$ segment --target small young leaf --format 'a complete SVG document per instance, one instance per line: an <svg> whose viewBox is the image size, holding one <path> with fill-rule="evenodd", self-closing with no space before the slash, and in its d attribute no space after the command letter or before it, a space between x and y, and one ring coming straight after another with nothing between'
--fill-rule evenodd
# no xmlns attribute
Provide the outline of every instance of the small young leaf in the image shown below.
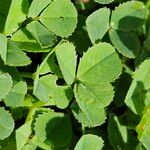
<svg viewBox="0 0 150 150"><path fill-rule="evenodd" d="M87 30L92 43L93 43L93 44L99 40L101 40L109 28L109 22L110 10L106 8L101 8L103 9L100 9L96 11L89 16L86 21Z"/></svg>
<svg viewBox="0 0 150 150"><path fill-rule="evenodd" d="M72 4L70 0L55 0L43 11L40 17L40 21L51 31L55 34L62 37L67 37L71 35L76 27L77 21L77 12L73 4ZM56 11L56 9L58 10L60 11Z"/></svg>
<svg viewBox="0 0 150 150"><path fill-rule="evenodd" d="M26 28L27 28L27 29L31 34L37 41L41 46L43 48L47 48L53 46L57 41L57 40L56 36L52 33L45 27L40 23L36 21L31 22L30 24L28 24Z"/></svg>
<svg viewBox="0 0 150 150"><path fill-rule="evenodd" d="M0 72L0 89L1 87L0 92L0 99L4 98L9 92L10 91L13 84L11 76L8 74L1 74Z"/></svg>
<svg viewBox="0 0 150 150"><path fill-rule="evenodd" d="M149 77L150 71L150 59L148 59L144 61L135 72L134 74L132 83L130 87L126 96L125 102L130 109L135 113L141 116L145 106L147 106L150 102L150 75Z"/></svg>
<svg viewBox="0 0 150 150"><path fill-rule="evenodd" d="M28 14L28 17L30 17L34 18L38 16L52 1L53 0L33 0L30 6Z"/></svg>
<svg viewBox="0 0 150 150"><path fill-rule="evenodd" d="M74 82L75 78L76 64L76 54L75 47L70 43L65 43L61 44L61 45L57 47L56 51L55 51L58 62L62 73L66 82L70 85Z"/></svg>
<svg viewBox="0 0 150 150"><path fill-rule="evenodd" d="M147 17L148 13L148 11L144 4L142 2L134 1L130 1L119 5L112 13L111 22L111 27L115 29L124 30L126 31L133 30L140 28L144 23Z"/></svg>
<svg viewBox="0 0 150 150"><path fill-rule="evenodd" d="M109 32L110 38L114 46L118 51L120 53L125 56L129 58L135 58L139 52L140 48L140 44L138 39L135 34L134 34L131 32L120 31L118 30L110 29Z"/></svg>
<svg viewBox="0 0 150 150"><path fill-rule="evenodd" d="M0 111L0 140L3 140L9 136L12 132L14 128L14 121L12 117L9 113L10 112L8 112L3 108L1 106Z"/></svg>
<svg viewBox="0 0 150 150"><path fill-rule="evenodd" d="M114 1L115 0L93 0L96 2L102 4L108 4Z"/></svg>
<svg viewBox="0 0 150 150"><path fill-rule="evenodd" d="M101 150L102 149L104 144L103 145L103 141L102 138L95 135L89 134L85 135L83 135L78 142L75 148L75 150L85 150L86 147L86 150Z"/></svg>

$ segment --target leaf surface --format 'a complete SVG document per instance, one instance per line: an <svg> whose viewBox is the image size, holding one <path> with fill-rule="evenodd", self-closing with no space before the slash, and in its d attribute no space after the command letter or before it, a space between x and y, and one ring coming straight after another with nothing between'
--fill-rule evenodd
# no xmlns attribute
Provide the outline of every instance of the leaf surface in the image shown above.
<svg viewBox="0 0 150 150"><path fill-rule="evenodd" d="M14 121L12 117L9 112L5 110L5 109L1 107L0 110L0 134L1 132L0 136L0 140L3 140L9 136L10 136L10 135L12 132L14 128Z"/></svg>
<svg viewBox="0 0 150 150"><path fill-rule="evenodd" d="M65 80L69 85L73 83L75 79L76 63L76 54L75 47L70 43L65 43L61 44L61 45L57 47L56 52L55 50L56 55L60 68Z"/></svg>
<svg viewBox="0 0 150 150"><path fill-rule="evenodd" d="M128 1L130 2L123 3L118 6L112 13L111 22L111 26L112 28L126 31L133 30L140 28L144 23L147 17L148 13L148 11L144 4L142 2L134 1Z"/></svg>
<svg viewBox="0 0 150 150"><path fill-rule="evenodd" d="M94 12L89 16L88 17L86 21L87 30L92 43L93 43L93 44L99 40L101 40L109 28L109 22L110 10L106 8L101 8L103 9L100 9Z"/></svg>
<svg viewBox="0 0 150 150"><path fill-rule="evenodd" d="M55 0L43 11L40 17L40 21L51 31L55 34L62 37L67 37L71 35L76 27L77 21L77 12L74 6L70 1L71 0Z"/></svg>
<svg viewBox="0 0 150 150"><path fill-rule="evenodd" d="M83 135L78 142L75 148L75 150L84 150L86 147L86 150L91 150L92 149L97 150L101 150L103 147L103 142L102 138L95 135L89 134L85 134L87 135Z"/></svg>

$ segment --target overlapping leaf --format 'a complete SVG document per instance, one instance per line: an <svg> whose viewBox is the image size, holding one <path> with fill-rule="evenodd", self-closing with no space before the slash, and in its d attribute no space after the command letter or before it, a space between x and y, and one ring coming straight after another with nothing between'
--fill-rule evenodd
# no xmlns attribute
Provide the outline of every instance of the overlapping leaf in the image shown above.
<svg viewBox="0 0 150 150"><path fill-rule="evenodd" d="M70 43L64 43L62 44L56 48L56 52L55 50L56 55L60 68L65 80L69 85L73 83L75 79L76 63L77 59L76 61L76 56L75 47Z"/></svg>
<svg viewBox="0 0 150 150"><path fill-rule="evenodd" d="M57 41L57 40L56 36L52 33L40 23L35 21L27 25L26 29L27 27L27 29L31 34L37 41L41 46L43 48L47 48L53 46Z"/></svg>
<svg viewBox="0 0 150 150"><path fill-rule="evenodd" d="M41 143L43 142L48 145L49 145L49 148L59 148L64 146L70 143L70 142L72 135L72 131L69 117L68 116L64 116L64 114L60 113L50 112L45 114L44 114L40 116L36 119L35 125L35 129L34 127L36 137L38 138Z"/></svg>
<svg viewBox="0 0 150 150"><path fill-rule="evenodd" d="M40 99L42 101L49 102L53 101L56 106L60 108L64 108L68 106L69 102L72 98L73 94L72 90L70 86L58 86L56 83L57 77L52 75L47 75L42 77L36 81L38 83L35 83L35 88L34 95Z"/></svg>
<svg viewBox="0 0 150 150"><path fill-rule="evenodd" d="M41 0L43 1L39 0L33 0L30 6L28 13L28 17L30 17L34 18L38 16L42 11L43 9L44 11L44 8L48 6L52 1L53 0Z"/></svg>
<svg viewBox="0 0 150 150"><path fill-rule="evenodd" d="M143 62L135 72L134 74L132 83L130 87L126 96L125 102L130 109L135 113L141 116L145 106L147 106L150 102L150 91L149 93L150 85L150 60L148 59Z"/></svg>
<svg viewBox="0 0 150 150"><path fill-rule="evenodd" d="M110 30L109 31L110 38L114 46L118 51L118 52L127 57L131 58L135 58L139 52L140 48L140 45L137 37L134 33L130 32L126 32L112 29Z"/></svg>
<svg viewBox="0 0 150 150"><path fill-rule="evenodd" d="M27 13L28 11L28 7L29 3L28 0L12 0L8 15L6 20L5 27L5 33L6 35L10 35L15 32L16 32L19 27L21 24L26 18Z"/></svg>

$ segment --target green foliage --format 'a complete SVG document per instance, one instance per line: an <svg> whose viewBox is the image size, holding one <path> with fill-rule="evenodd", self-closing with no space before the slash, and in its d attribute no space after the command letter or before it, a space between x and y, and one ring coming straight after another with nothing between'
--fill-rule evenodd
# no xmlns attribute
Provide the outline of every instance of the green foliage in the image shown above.
<svg viewBox="0 0 150 150"><path fill-rule="evenodd" d="M0 107L0 149L5 150L73 150L141 150L150 149L150 74L150 6L150 0L146 1L116 0L7 0L7 2L0 1Z"/></svg>
<svg viewBox="0 0 150 150"><path fill-rule="evenodd" d="M99 137L95 135L89 134L85 135L83 135L77 144L75 148L75 150L84 150L86 148L88 150L94 149L97 150L102 149L103 145L103 140Z"/></svg>

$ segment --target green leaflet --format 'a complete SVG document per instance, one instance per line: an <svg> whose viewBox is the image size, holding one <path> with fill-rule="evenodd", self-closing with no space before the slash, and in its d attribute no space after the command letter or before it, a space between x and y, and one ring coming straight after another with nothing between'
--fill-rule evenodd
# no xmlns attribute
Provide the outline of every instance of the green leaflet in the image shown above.
<svg viewBox="0 0 150 150"><path fill-rule="evenodd" d="M59 148L69 144L72 136L72 131L70 122L70 118L68 116L64 116L64 114L60 113L50 112L39 116L36 120L35 122L35 126L34 128L36 137L38 138L41 143L43 142L47 145L49 145L49 148Z"/></svg>
<svg viewBox="0 0 150 150"><path fill-rule="evenodd" d="M105 112L104 107L102 107L97 99L96 100L91 98L87 97L92 95L88 94L88 90L87 92L86 89L81 89L79 92L78 87L75 87L75 94L76 102L77 102L79 106L75 105L76 106L72 106L72 110L75 117L81 124L82 122L82 125L90 127L94 127L102 124L105 122L106 116ZM84 96L82 95L80 95L82 91L85 94L84 97L80 97L80 96Z"/></svg>
<svg viewBox="0 0 150 150"><path fill-rule="evenodd" d="M136 130L138 134L138 138L140 142L144 145L146 149L150 149L150 110L148 106L145 110L145 112L139 124L136 129Z"/></svg>
<svg viewBox="0 0 150 150"><path fill-rule="evenodd" d="M150 60L148 59L144 61L135 72L134 74L132 83L130 87L126 96L125 102L130 109L135 113L141 116L145 106L147 106L150 102L150 91L149 93L150 85L150 76L149 78L150 70Z"/></svg>
<svg viewBox="0 0 150 150"><path fill-rule="evenodd" d="M87 30L92 43L93 43L93 44L99 40L101 40L109 28L109 22L110 10L106 8L101 8L103 9L100 9L96 11L89 16L86 21Z"/></svg>
<svg viewBox="0 0 150 150"><path fill-rule="evenodd" d="M27 92L27 86L26 82L22 81L21 81L17 83L5 97L4 99L3 99L6 105L10 107L18 107L23 106L23 102L25 97L25 95Z"/></svg>
<svg viewBox="0 0 150 150"><path fill-rule="evenodd" d="M71 0L55 0L43 11L40 17L40 21L51 31L55 34L62 37L67 37L71 35L76 27L77 21L77 12L74 6L70 1ZM56 9L57 7L57 11Z"/></svg>
<svg viewBox="0 0 150 150"><path fill-rule="evenodd" d="M52 1L53 0L33 0L30 6L28 13L28 17L30 17L34 18L38 16L42 11L43 9L44 11L44 8L48 6Z"/></svg>
<svg viewBox="0 0 150 150"><path fill-rule="evenodd" d="M140 46L139 41L137 37L134 33L130 32L126 32L112 29L110 30L109 31L110 38L114 46L118 51L118 52L127 57L131 58L135 58L139 52L140 48Z"/></svg>
<svg viewBox="0 0 150 150"><path fill-rule="evenodd" d="M25 53L21 50L15 42L7 39L4 35L0 34L1 45L0 48L0 53L1 57L4 62L5 65L14 66L24 66L30 64L31 62L29 58L30 57L27 57Z"/></svg>
<svg viewBox="0 0 150 150"><path fill-rule="evenodd" d="M77 76L79 80L83 82L87 82L93 84L102 84L107 82L108 83L114 81L120 75L122 67L121 63L117 54L115 51L115 50L110 44L106 43L99 43L90 48L89 49L84 55L79 64Z"/></svg>
<svg viewBox="0 0 150 150"><path fill-rule="evenodd" d="M10 40L8 40L8 43L7 48L8 46L7 53L7 59L5 63L6 65L13 66L25 66L30 64L31 62L30 58L26 56L26 54L18 47L16 43Z"/></svg>
<svg viewBox="0 0 150 150"><path fill-rule="evenodd" d="M32 133L31 128L31 121L30 121L26 123L18 129L16 131L16 140L17 150L22 150L22 149L27 142L29 137L31 134Z"/></svg>
<svg viewBox="0 0 150 150"><path fill-rule="evenodd" d="M21 24L26 18L26 16L28 9L28 0L12 0L8 15L6 21L5 25L5 29L4 31L6 35L10 35L16 31L17 31L17 30Z"/></svg>
<svg viewBox="0 0 150 150"><path fill-rule="evenodd" d="M13 35L11 39L16 42L19 47L23 50L29 52L37 53L42 52L46 52L50 51L50 48L48 48L42 49L41 45L35 40L26 28L24 28L19 30L14 34Z"/></svg>
<svg viewBox="0 0 150 150"><path fill-rule="evenodd" d="M3 140L9 136L12 132L14 128L14 121L12 117L9 112L5 110L5 109L1 107L0 110L0 134L1 132L0 136L0 140Z"/></svg>
<svg viewBox="0 0 150 150"><path fill-rule="evenodd" d="M111 21L111 27L115 29L123 30L127 31L130 30L134 30L140 28L144 23L147 17L148 13L148 11L144 4L141 2L135 1L131 1L129 2L128 2L121 4L112 12Z"/></svg>
<svg viewBox="0 0 150 150"><path fill-rule="evenodd" d="M5 74L1 73L3 74L0 73L0 88L1 86L0 93L0 99L4 98L8 93L11 89L13 83L12 80L11 76L9 74Z"/></svg>
<svg viewBox="0 0 150 150"><path fill-rule="evenodd" d="M37 41L41 46L42 48L46 48L51 47L57 42L57 40L56 36L52 33L45 27L40 23L36 21L31 22L30 24L28 24L26 28L27 28L27 29L31 34Z"/></svg>
<svg viewBox="0 0 150 150"><path fill-rule="evenodd" d="M83 135L80 139L75 148L75 150L86 150L84 149L89 150L101 150L103 147L103 142L102 138L95 135L89 134L85 135Z"/></svg>
<svg viewBox="0 0 150 150"><path fill-rule="evenodd" d="M55 51L58 62L62 73L66 82L70 85L74 82L75 78L76 64L76 54L75 47L70 43L64 43L62 44L56 48L56 51Z"/></svg>
<svg viewBox="0 0 150 150"><path fill-rule="evenodd" d="M2 58L4 62L6 62L7 56L7 38L2 34L0 34L0 52L1 58Z"/></svg>
<svg viewBox="0 0 150 150"><path fill-rule="evenodd" d="M56 84L57 78L57 76L51 75L46 75L37 80L34 86L35 86L34 95L40 99L41 101L50 102L54 103L57 107L62 108L66 108L68 106L69 102L72 98L73 94L72 90L70 86L59 86Z"/></svg>

